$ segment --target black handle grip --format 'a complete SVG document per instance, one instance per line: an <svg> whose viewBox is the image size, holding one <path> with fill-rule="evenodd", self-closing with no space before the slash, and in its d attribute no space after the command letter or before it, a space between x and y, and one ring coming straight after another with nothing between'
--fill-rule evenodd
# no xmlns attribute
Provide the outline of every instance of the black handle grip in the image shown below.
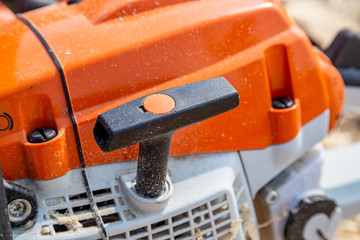
<svg viewBox="0 0 360 240"><path fill-rule="evenodd" d="M176 130L192 124L212 117L232 109L239 105L239 97L237 92L225 78L220 77L189 84L182 86L159 92L170 96L175 100L176 104L174 110L166 114L160 115L150 113L143 110L143 102L148 96L143 97L127 103L99 115L94 130L94 135L97 142L101 149L106 152L112 151L132 145Z"/></svg>
<svg viewBox="0 0 360 240"><path fill-rule="evenodd" d="M99 115L94 128L94 132L95 140L103 151L108 152L129 146L140 142L140 146L137 173L135 189L137 193L144 197L151 198L155 198L162 195L164 191L171 137L174 131L197 122L207 119L237 107L239 103L239 97L237 92L225 78L221 77L184 85L156 93L163 94L175 102L173 107L170 111L163 114L156 114L149 112L144 104L150 95L132 101Z"/></svg>

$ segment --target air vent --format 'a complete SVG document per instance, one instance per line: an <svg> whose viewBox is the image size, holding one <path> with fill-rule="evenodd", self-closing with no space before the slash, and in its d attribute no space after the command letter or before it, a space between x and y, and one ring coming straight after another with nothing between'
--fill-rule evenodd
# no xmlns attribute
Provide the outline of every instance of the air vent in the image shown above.
<svg viewBox="0 0 360 240"><path fill-rule="evenodd" d="M204 239L226 239L230 233L231 227L230 228L231 222L230 211L226 195L221 195L221 196L192 209L161 221L138 228L110 237L111 240L128 239L134 239L145 240L152 239L167 240L194 239L201 234Z"/></svg>
<svg viewBox="0 0 360 240"><path fill-rule="evenodd" d="M78 194L48 199L44 201L49 208L46 216L45 214L43 219L53 219L55 223L50 225L48 224L41 227L43 228L50 229L50 231L42 232L41 235L51 235L56 236L60 234L65 233L79 229L84 229L98 226L97 225L89 201L85 192L83 192ZM122 196L114 196L110 187L93 191L93 194L98 208L105 224L115 222L122 222L122 217L127 221L130 219L135 219L135 216L130 209L123 208L121 214L115 211L115 207L117 206L121 207L125 205ZM118 188L116 185L114 193L116 194Z"/></svg>
<svg viewBox="0 0 360 240"><path fill-rule="evenodd" d="M226 195L223 194L218 197L204 203L183 213L175 215L157 222L142 226L110 237L111 240L128 239L137 239L141 240L150 239L167 240L176 239L193 239L201 235L205 239L222 239L230 234L231 226L231 219L229 205ZM53 224L46 223L43 227L50 230L39 234L45 237L50 236L55 237L81 229L96 228L96 222L85 193L80 193L75 195L64 196L54 199L46 199L45 202L50 203L47 216L43 219L53 219ZM144 218L141 214L135 212L128 207L122 196L119 196L118 188L114 186L114 192L110 188L93 191L96 203L105 224L134 222L138 219Z"/></svg>
<svg viewBox="0 0 360 240"><path fill-rule="evenodd" d="M135 177L136 162L132 161L94 166L87 168L95 202L109 236L113 240L147 239L158 240L193 240L200 236L204 239L211 240L219 239L223 240L231 238L231 223L240 219L238 206L244 203L248 204L252 213L254 213L251 196L246 185L246 180L242 173L238 153L228 153L205 154L196 156L174 158L169 161L175 190L174 196L166 207L163 212L142 212L129 205L127 193L123 191L119 184L119 175L125 176L128 180ZM34 189L38 189L37 196L39 200L38 215L31 229L26 229L22 227L13 228L14 239L25 240L29 239L56 240L68 240L78 238L93 240L100 240L102 236L96 221L82 181L75 181L82 176L82 169L75 169L62 177L47 181L23 180L29 186ZM189 167L196 168L196 175L189 174ZM239 237L243 239L243 229L239 228ZM256 225L256 219L254 214L254 222Z"/></svg>

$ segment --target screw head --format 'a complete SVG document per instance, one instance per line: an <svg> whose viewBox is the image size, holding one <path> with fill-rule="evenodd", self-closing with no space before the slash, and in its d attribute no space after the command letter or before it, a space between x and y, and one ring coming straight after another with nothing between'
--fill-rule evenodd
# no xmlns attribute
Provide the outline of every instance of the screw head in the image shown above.
<svg viewBox="0 0 360 240"><path fill-rule="evenodd" d="M267 192L265 196L265 200L268 205L272 205L275 204L278 199L278 194L275 190L271 190Z"/></svg>
<svg viewBox="0 0 360 240"><path fill-rule="evenodd" d="M293 100L291 98L287 97L279 97L281 98L272 99L272 104L273 108L278 109L284 109L292 107L294 104Z"/></svg>
<svg viewBox="0 0 360 240"><path fill-rule="evenodd" d="M57 134L56 130L55 130L51 128L39 128L41 129L37 129L33 130L27 137L27 140L32 143L41 143L49 141L54 138L55 138Z"/></svg>
<svg viewBox="0 0 360 240"><path fill-rule="evenodd" d="M31 205L29 201L25 199L15 199L8 204L8 209L9 217L11 222L20 222L26 219L30 214L32 209Z"/></svg>

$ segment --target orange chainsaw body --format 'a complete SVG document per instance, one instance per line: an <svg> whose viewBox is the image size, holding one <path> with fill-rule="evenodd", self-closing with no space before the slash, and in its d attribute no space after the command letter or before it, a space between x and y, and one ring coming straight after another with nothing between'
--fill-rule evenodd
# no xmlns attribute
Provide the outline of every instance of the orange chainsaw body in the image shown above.
<svg viewBox="0 0 360 240"><path fill-rule="evenodd" d="M262 149L274 144L282 144L295 138L303 126L325 111L330 109L330 130L336 124L341 113L344 96L344 87L341 77L326 56L314 49L303 31L288 17L279 1L261 0L201 0L197 1L175 0L150 1L146 0L85 0L80 3L72 5L61 3L25 13L23 17L33 24L54 53L61 65L67 85L86 166L136 159L138 152L138 145L108 153L101 152L92 134L95 121L100 113L145 95L178 86L223 75L238 91L240 98L240 106L229 112L175 132L171 145L171 155L178 155L237 150ZM59 69L50 56L49 51L29 27L4 7L0 7L0 158L4 176L8 180L31 178L44 180L59 177L71 169L80 167L79 154ZM51 127L57 130L58 136L47 142L36 144L27 142L27 136L33 129ZM290 109L272 109L272 98L291 97L295 104Z"/></svg>

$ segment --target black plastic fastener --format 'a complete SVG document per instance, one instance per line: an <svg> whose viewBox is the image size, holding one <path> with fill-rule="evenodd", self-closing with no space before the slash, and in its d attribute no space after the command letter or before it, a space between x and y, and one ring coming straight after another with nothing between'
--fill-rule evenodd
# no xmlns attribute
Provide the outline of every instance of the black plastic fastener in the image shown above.
<svg viewBox="0 0 360 240"><path fill-rule="evenodd" d="M40 129L36 129L31 132L30 133L27 137L27 140L31 143L41 143L49 141L54 138L55 138L57 134L56 130L55 130L51 128L42 128Z"/></svg>
<svg viewBox="0 0 360 240"><path fill-rule="evenodd" d="M272 104L273 108L278 109L284 109L292 107L294 104L293 100L291 98L287 97L279 97L281 98L272 99Z"/></svg>

